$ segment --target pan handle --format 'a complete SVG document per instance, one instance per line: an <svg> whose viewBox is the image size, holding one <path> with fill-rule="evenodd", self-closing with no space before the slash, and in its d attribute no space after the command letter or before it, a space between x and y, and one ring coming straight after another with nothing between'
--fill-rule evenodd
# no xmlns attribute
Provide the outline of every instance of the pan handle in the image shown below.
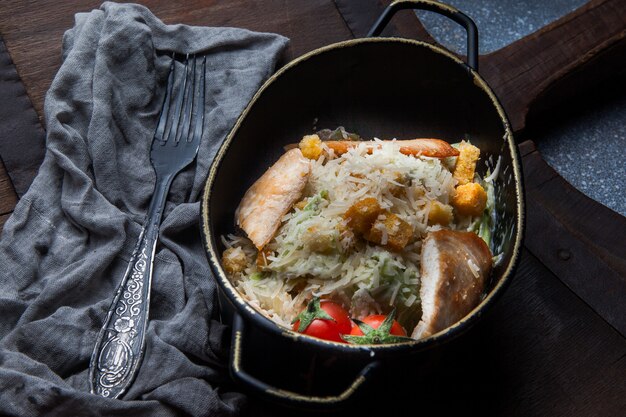
<svg viewBox="0 0 626 417"><path fill-rule="evenodd" d="M378 36L383 30L397 11L409 9L414 10L424 10L431 11L449 18L462 26L467 31L467 65L478 72L478 31L476 26L472 19L458 10L448 5L433 1L427 0L399 0L391 3L384 11L367 34L367 37L371 37Z"/></svg>
<svg viewBox="0 0 626 417"><path fill-rule="evenodd" d="M336 396L311 396L277 388L270 385L260 380L246 372L242 367L242 349L244 340L245 326L245 322L239 313L235 313L233 321L233 328L232 343L230 363L230 372L232 377L235 381L248 387L260 395L270 399L277 400L285 405L298 406L305 406L309 408L329 408L338 407L346 403L354 397L366 384L371 378L373 374L380 366L380 361L375 361L370 363L361 370L348 388Z"/></svg>

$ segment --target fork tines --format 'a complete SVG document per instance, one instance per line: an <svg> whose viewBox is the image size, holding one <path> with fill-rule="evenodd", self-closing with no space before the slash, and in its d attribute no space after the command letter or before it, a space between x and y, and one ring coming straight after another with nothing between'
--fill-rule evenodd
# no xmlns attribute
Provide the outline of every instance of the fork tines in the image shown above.
<svg viewBox="0 0 626 417"><path fill-rule="evenodd" d="M203 57L200 69L200 73L198 77L197 60L196 55L186 56L182 76L176 77L176 60L172 58L168 80L166 93L154 138L164 145L169 142L176 146L182 140L189 142L199 141L202 134L204 115L205 79L206 57Z"/></svg>

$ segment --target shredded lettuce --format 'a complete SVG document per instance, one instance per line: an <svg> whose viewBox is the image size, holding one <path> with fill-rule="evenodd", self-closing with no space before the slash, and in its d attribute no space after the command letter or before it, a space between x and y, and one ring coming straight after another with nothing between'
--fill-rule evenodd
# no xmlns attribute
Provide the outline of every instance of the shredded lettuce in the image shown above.
<svg viewBox="0 0 626 417"><path fill-rule="evenodd" d="M250 275L250 279L255 281L259 281L264 278L263 277L264 274L261 272L255 272Z"/></svg>
<svg viewBox="0 0 626 417"><path fill-rule="evenodd" d="M485 242L491 250L492 244L492 231L495 225L495 193L493 181L481 181L481 185L485 188L487 195L487 203L482 215L474 228L474 230ZM489 177L489 170L487 173Z"/></svg>
<svg viewBox="0 0 626 417"><path fill-rule="evenodd" d="M321 202L324 200L328 200L328 191L326 190L322 190L317 194L310 198L308 202L304 208L303 211L312 211L316 212L319 211L319 207Z"/></svg>

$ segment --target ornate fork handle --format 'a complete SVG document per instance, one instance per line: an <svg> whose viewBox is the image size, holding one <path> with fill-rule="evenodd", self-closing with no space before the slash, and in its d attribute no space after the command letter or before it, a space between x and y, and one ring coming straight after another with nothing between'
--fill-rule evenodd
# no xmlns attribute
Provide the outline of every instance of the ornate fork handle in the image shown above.
<svg viewBox="0 0 626 417"><path fill-rule="evenodd" d="M151 147L150 158L157 180L145 223L122 280L118 288L102 328L99 333L91 359L89 376L92 393L116 399L123 394L134 380L144 355L145 337L149 312L151 282L156 243L158 239L160 223L167 195L173 178L196 158L202 136L204 121L206 57L202 59L199 76L197 72L196 55L187 58L177 92L174 91L175 78L175 60L171 60L166 93Z"/></svg>
<svg viewBox="0 0 626 417"><path fill-rule="evenodd" d="M118 288L98 338L91 358L90 369L91 392L106 397L117 398L124 393L133 381L143 357L145 342L145 335L149 312L151 282L155 249L158 238L161 218L167 196L174 173L165 176L157 177L157 181L144 226L129 262L126 272Z"/></svg>

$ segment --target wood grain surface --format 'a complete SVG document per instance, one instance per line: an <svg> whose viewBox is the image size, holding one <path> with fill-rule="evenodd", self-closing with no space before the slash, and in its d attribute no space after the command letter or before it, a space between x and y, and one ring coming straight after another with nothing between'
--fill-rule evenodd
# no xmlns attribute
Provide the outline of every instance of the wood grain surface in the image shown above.
<svg viewBox="0 0 626 417"><path fill-rule="evenodd" d="M18 200L10 179L7 174L4 165L0 159L0 230L1 230L5 220L7 215L11 213L16 204Z"/></svg>
<svg viewBox="0 0 626 417"><path fill-rule="evenodd" d="M480 71L500 99L508 115L514 132L520 131L525 127L527 116L534 101L552 86L586 66L591 66L598 57L616 51L622 59L626 59L621 48L626 40L626 0L591 0L587 4L539 30L501 49L482 57ZM601 81L598 75L587 77L588 82L585 88L589 89ZM612 67L613 75L624 68Z"/></svg>
<svg viewBox="0 0 626 417"><path fill-rule="evenodd" d="M383 11L391 2L391 0L375 0L356 2L352 0L334 0L338 10L341 14L347 26L355 38L365 37ZM380 35L385 36L401 37L426 41L432 43L436 43L435 41L417 18L415 14L408 11L403 11L396 14L393 19Z"/></svg>
<svg viewBox="0 0 626 417"><path fill-rule="evenodd" d="M233 26L258 31L277 32L291 39L287 59L293 58L313 49L353 37L331 0L265 0L261 1L195 0L145 0L140 2L147 7L166 24L181 24L212 26ZM62 34L73 26L75 13L88 12L99 7L102 2L98 0L40 0L34 1L4 0L0 12L0 30L13 60L39 115L42 115L44 96L61 62Z"/></svg>
<svg viewBox="0 0 626 417"><path fill-rule="evenodd" d="M0 158L12 182L14 190L18 197L24 195L30 186L40 166L44 156L45 133L16 69L11 60L5 45L0 37L0 93L1 97L0 106Z"/></svg>
<svg viewBox="0 0 626 417"><path fill-rule="evenodd" d="M528 141L520 145L523 158L527 207L526 247L573 291L626 338L626 242L626 218L583 195L556 173L543 159L532 142Z"/></svg>

